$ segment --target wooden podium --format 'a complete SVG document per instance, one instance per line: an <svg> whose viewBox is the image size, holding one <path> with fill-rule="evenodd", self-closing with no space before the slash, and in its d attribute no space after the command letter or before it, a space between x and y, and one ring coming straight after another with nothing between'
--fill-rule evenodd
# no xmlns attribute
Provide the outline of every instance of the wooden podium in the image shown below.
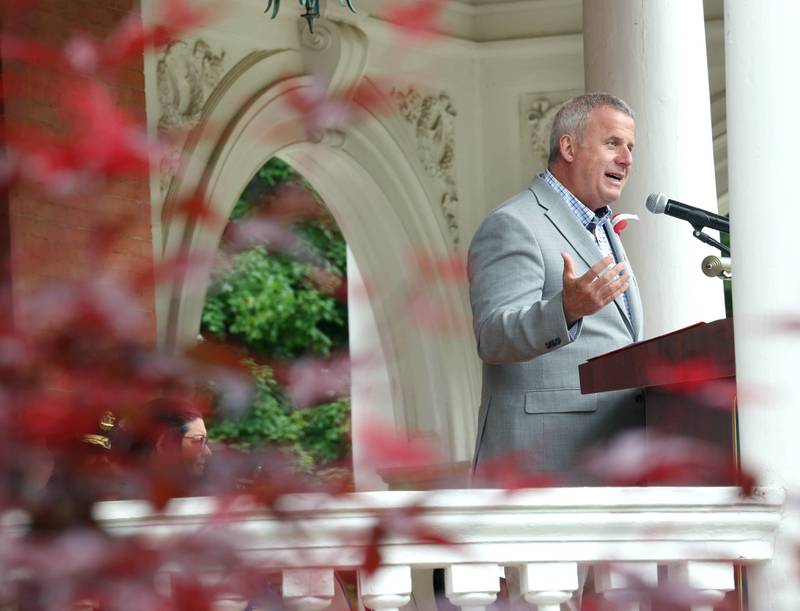
<svg viewBox="0 0 800 611"><path fill-rule="evenodd" d="M732 318L727 318L708 323L701 323L592 358L579 366L581 389L583 394L631 388L643 388L645 393L646 426L648 431L682 436L712 444L726 452L738 469L738 437L735 395L735 362ZM725 480L705 482L704 485L732 485L735 470Z"/></svg>
<svg viewBox="0 0 800 611"><path fill-rule="evenodd" d="M582 394L629 388L644 388L645 397L646 430L679 435L711 444L730 456L733 467L728 473L720 474L717 480L703 481L701 485L737 485L739 466L737 413L735 391L735 367L733 325L731 317L708 323L701 323L592 358L579 367ZM746 578L742 566L735 566L735 589L726 595L726 601L737 610L745 609Z"/></svg>

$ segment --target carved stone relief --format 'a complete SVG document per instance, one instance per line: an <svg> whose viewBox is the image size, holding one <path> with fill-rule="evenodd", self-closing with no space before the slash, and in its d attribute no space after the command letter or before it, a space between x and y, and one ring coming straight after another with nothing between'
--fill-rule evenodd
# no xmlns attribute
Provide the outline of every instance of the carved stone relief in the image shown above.
<svg viewBox="0 0 800 611"><path fill-rule="evenodd" d="M530 172L537 172L546 168L549 155L549 141L550 131L556 114L564 102L580 93L579 91L569 91L563 92L526 94L520 98L520 123L523 128L524 139L522 157L524 170Z"/></svg>
<svg viewBox="0 0 800 611"><path fill-rule="evenodd" d="M180 40L170 43L159 56L157 66L157 90L161 111L158 127L160 135L168 134L171 144L161 164L160 171L162 196L166 191L170 182L177 171L182 147L188 131L200 121L205 103L223 75L225 51L215 53L207 42L199 38L193 44Z"/></svg>
<svg viewBox="0 0 800 611"><path fill-rule="evenodd" d="M417 148L420 159L427 174L435 180L441 189L440 204L453 244L457 247L459 243L458 212L459 203L455 177L455 118L457 114L453 106L451 98L444 92L434 95L424 95L410 87L406 92L392 90L391 95L398 107L401 115L414 127L417 140Z"/></svg>

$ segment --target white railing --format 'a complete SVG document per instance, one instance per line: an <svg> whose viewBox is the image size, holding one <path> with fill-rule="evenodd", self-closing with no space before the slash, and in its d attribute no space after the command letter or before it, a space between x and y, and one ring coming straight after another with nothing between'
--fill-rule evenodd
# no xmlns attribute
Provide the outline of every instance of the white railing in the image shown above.
<svg viewBox="0 0 800 611"><path fill-rule="evenodd" d="M639 609L640 595L660 579L683 591L703 592L705 600L693 603L692 610L709 609L734 587L734 563L753 564L771 560L785 496L781 489L758 488L752 498L742 498L736 488L648 488L569 488L509 491L493 490L446 490L431 492L372 492L333 497L312 494L286 496L277 504L281 518L243 503L228 511L226 520L214 522L229 530L239 550L251 559L282 572L283 598L291 608L312 611L326 607L334 598L334 570L350 570L361 566L375 526L381 518L394 525L380 545L381 567L371 575L359 574L359 592L365 607L378 610L398 609L410 603L412 594L412 569L445 567L446 594L451 602L467 611L477 610L496 600L503 567L518 567L520 597L540 610L556 610L576 592L584 567L593 566L595 591L629 609ZM206 527L217 511L216 501L208 498L174 499L163 512L155 512L146 503L137 501L107 501L96 506L96 517L110 534L162 537ZM420 529L438 534L455 543L451 546L419 542Z"/></svg>

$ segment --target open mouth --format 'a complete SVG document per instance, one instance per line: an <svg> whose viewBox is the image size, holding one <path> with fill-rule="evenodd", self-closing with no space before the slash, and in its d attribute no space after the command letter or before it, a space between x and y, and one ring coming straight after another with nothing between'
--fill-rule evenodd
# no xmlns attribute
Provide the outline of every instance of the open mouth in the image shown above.
<svg viewBox="0 0 800 611"><path fill-rule="evenodd" d="M621 173L618 173L610 172L605 174L606 177L617 183L621 183L624 177Z"/></svg>

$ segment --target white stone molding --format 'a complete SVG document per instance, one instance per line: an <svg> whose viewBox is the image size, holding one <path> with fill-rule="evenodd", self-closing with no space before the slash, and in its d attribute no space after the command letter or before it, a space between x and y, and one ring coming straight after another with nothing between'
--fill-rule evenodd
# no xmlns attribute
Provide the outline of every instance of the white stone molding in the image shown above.
<svg viewBox="0 0 800 611"><path fill-rule="evenodd" d="M200 122L204 106L210 94L219 83L224 71L225 50L214 52L210 44L202 39L197 39L193 42L179 40L173 41L160 53L157 62L157 92L161 112L158 124L159 135L171 143L160 165L160 184L162 195L167 189L172 178L178 171L181 151L187 132Z"/></svg>
<svg viewBox="0 0 800 611"><path fill-rule="evenodd" d="M455 118L457 114L451 98L446 92L442 91L437 94L424 95L414 88L410 87L405 91L392 90L390 94L395 101L401 115L414 129L419 157L426 172L433 179L442 192L439 201L454 247L459 247L458 211L459 203L455 175Z"/></svg>
<svg viewBox="0 0 800 611"><path fill-rule="evenodd" d="M539 562L526 564L521 567L520 576L521 593L525 600L536 607L538 611L559 611L561 604L570 600L579 586L578 579L578 567L576 562L564 562L558 563Z"/></svg>
<svg viewBox="0 0 800 611"><path fill-rule="evenodd" d="M362 29L353 24L327 19L319 19L312 34L309 30L308 25L305 21L299 22L301 50L303 54L307 74L319 79L326 84L329 92L344 93L356 86L363 77L368 58L368 38Z"/></svg>
<svg viewBox="0 0 800 611"><path fill-rule="evenodd" d="M752 498L742 498L738 488L719 487L585 488L580 487L514 491L473 489L426 492L380 491L332 497L316 494L283 496L277 507L286 520L270 514L243 501L228 512L225 523L241 550L262 553L274 566L356 568L363 562L379 512L412 506L423 506L419 520L457 545L448 546L418 543L411 534L394 534L380 546L384 566L446 566L463 563L522 565L536 562L621 563L672 563L685 561L753 563L767 561L773 556L775 532L781 520L786 494L779 488L757 488ZM218 503L210 497L172 500L163 512L154 511L145 501L113 501L96 504L95 517L109 534L158 536L190 532L214 518Z"/></svg>
<svg viewBox="0 0 800 611"><path fill-rule="evenodd" d="M499 577L500 573L498 564L454 564L445 569L445 583L446 595L452 604L459 607L464 611L481 611L496 600L500 588Z"/></svg>
<svg viewBox="0 0 800 611"><path fill-rule="evenodd" d="M525 135L524 142L528 145L522 153L523 159L523 167L532 168L546 168L550 145L549 140L551 128L556 114L565 101L581 93L576 90L548 93L528 93L520 97L520 124Z"/></svg>

